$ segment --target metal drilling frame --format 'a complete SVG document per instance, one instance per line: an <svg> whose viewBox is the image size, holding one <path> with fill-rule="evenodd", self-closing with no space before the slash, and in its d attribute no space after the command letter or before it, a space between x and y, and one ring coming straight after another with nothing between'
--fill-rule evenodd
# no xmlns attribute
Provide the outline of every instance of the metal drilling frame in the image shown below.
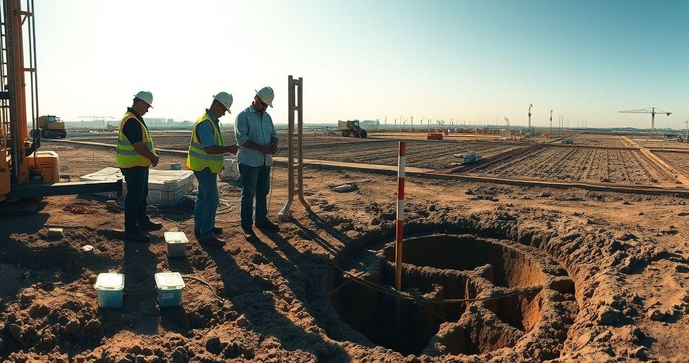
<svg viewBox="0 0 689 363"><path fill-rule="evenodd" d="M26 0L26 9L22 11L22 0L1 0L0 6L0 81L0 207L7 207L4 201L15 202L24 199L55 195L59 195L116 191L120 196L122 192L122 180L111 182L93 182L61 183L54 178L46 179L37 160L40 156L36 152L41 145L39 133L34 132L31 138L28 129L29 121L34 131L37 129L37 120L39 116L36 45L34 7L34 0ZM53 158L52 165L59 170L57 158ZM24 57L24 49L28 50L28 58Z"/></svg>
<svg viewBox="0 0 689 363"><path fill-rule="evenodd" d="M291 74L288 78L288 129L287 133L288 143L288 198L283 208L278 214L278 218L284 221L290 217L290 208L295 195L297 195L301 204L306 208L307 212L311 212L311 207L304 197L303 190L303 77L295 81ZM297 142L296 149L296 164L295 161L295 137ZM296 134L295 133L295 112L297 121ZM295 175L297 180L295 181Z"/></svg>

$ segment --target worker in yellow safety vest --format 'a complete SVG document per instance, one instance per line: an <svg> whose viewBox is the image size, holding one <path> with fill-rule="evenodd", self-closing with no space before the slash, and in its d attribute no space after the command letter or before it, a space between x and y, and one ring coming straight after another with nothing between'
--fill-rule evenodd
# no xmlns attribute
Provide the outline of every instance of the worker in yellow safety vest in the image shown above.
<svg viewBox="0 0 689 363"><path fill-rule="evenodd" d="M225 241L215 236L223 233L222 229L215 226L216 211L219 204L219 196L217 184L217 175L223 169L223 153L236 154L239 148L235 145L225 146L220 127L219 118L230 112L230 108L233 101L232 95L225 92L221 92L214 96L211 106L196 121L193 127L192 132L186 166L193 171L198 183L198 191L195 205L194 218L195 224L194 233L199 242L210 246L219 247L224 245Z"/></svg>
<svg viewBox="0 0 689 363"><path fill-rule="evenodd" d="M127 192L125 199L125 234L131 240L139 242L150 242L150 236L141 230L158 230L162 229L162 224L151 221L146 213L148 190L149 166L155 167L159 162L159 158L156 154L148 127L142 118L152 106L153 97L150 91L142 91L135 94L132 106L128 108L121 121L119 127L116 155L117 166L120 168L126 182Z"/></svg>

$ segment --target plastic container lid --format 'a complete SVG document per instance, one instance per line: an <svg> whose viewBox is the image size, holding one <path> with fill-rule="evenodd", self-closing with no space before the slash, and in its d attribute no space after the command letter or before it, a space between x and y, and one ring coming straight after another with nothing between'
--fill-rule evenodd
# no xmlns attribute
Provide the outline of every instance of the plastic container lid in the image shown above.
<svg viewBox="0 0 689 363"><path fill-rule="evenodd" d="M124 289L125 279L124 274L112 273L100 273L97 278L94 288L98 290L120 290Z"/></svg>
<svg viewBox="0 0 689 363"><path fill-rule="evenodd" d="M185 284L182 278L180 273L176 272L163 272L161 273L155 273L155 279L157 288L161 290L176 290L184 288Z"/></svg>
<svg viewBox="0 0 689 363"><path fill-rule="evenodd" d="M164 232L164 237L166 241L166 243L187 243L189 242L184 232Z"/></svg>

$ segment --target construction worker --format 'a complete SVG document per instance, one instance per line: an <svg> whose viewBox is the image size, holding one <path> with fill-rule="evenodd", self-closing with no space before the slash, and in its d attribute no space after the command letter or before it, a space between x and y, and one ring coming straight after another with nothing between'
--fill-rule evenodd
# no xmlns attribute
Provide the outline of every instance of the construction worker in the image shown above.
<svg viewBox="0 0 689 363"><path fill-rule="evenodd" d="M216 210L219 204L219 196L217 184L217 175L223 169L223 153L229 153L236 154L238 149L236 145L225 146L219 124L219 118L230 112L233 99L232 95L225 92L221 92L215 95L211 105L195 122L192 132L187 160L187 168L193 170L198 183L198 192L195 207L194 217L195 225L194 233L200 243L217 247L223 246L226 242L215 235L222 233L222 229L215 227Z"/></svg>
<svg viewBox="0 0 689 363"><path fill-rule="evenodd" d="M266 197L270 189L270 168L273 164L272 154L276 154L278 147L278 138L273 122L267 111L268 106L272 107L274 96L273 88L265 87L256 92L253 103L238 115L235 122L235 136L239 148L237 159L243 188L241 195L241 225L246 239L250 241L257 238L252 228L253 200L256 200L256 216L255 226L259 228L278 231L278 227L267 218L267 212Z"/></svg>
<svg viewBox="0 0 689 363"><path fill-rule="evenodd" d="M158 230L162 229L162 224L151 221L146 213L148 190L149 166L155 167L159 162L159 158L155 152L149 130L142 117L152 106L153 97L150 91L141 91L136 94L131 107L127 109L120 123L116 153L117 166L120 168L126 182L127 192L125 200L125 234L131 240L139 242L150 242L150 236L141 230Z"/></svg>

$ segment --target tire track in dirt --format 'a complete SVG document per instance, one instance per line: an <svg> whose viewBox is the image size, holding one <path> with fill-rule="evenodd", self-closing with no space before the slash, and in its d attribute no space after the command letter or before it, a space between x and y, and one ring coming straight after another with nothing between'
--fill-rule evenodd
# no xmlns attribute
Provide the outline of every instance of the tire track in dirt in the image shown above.
<svg viewBox="0 0 689 363"><path fill-rule="evenodd" d="M576 154L580 149L571 149L566 152L563 156L559 157L555 163L553 164L552 168L547 171L548 175L552 175L559 180L568 179L572 179L566 176L573 176L573 173L570 172L573 166L572 161L572 155ZM576 178L571 180L577 180Z"/></svg>
<svg viewBox="0 0 689 363"><path fill-rule="evenodd" d="M529 158L534 158L538 156L546 150L544 148L540 148L522 154L517 156L513 158L509 158L490 165L479 167L473 171L478 173L495 174L500 174L514 165L519 163ZM511 175L510 173L505 175Z"/></svg>

